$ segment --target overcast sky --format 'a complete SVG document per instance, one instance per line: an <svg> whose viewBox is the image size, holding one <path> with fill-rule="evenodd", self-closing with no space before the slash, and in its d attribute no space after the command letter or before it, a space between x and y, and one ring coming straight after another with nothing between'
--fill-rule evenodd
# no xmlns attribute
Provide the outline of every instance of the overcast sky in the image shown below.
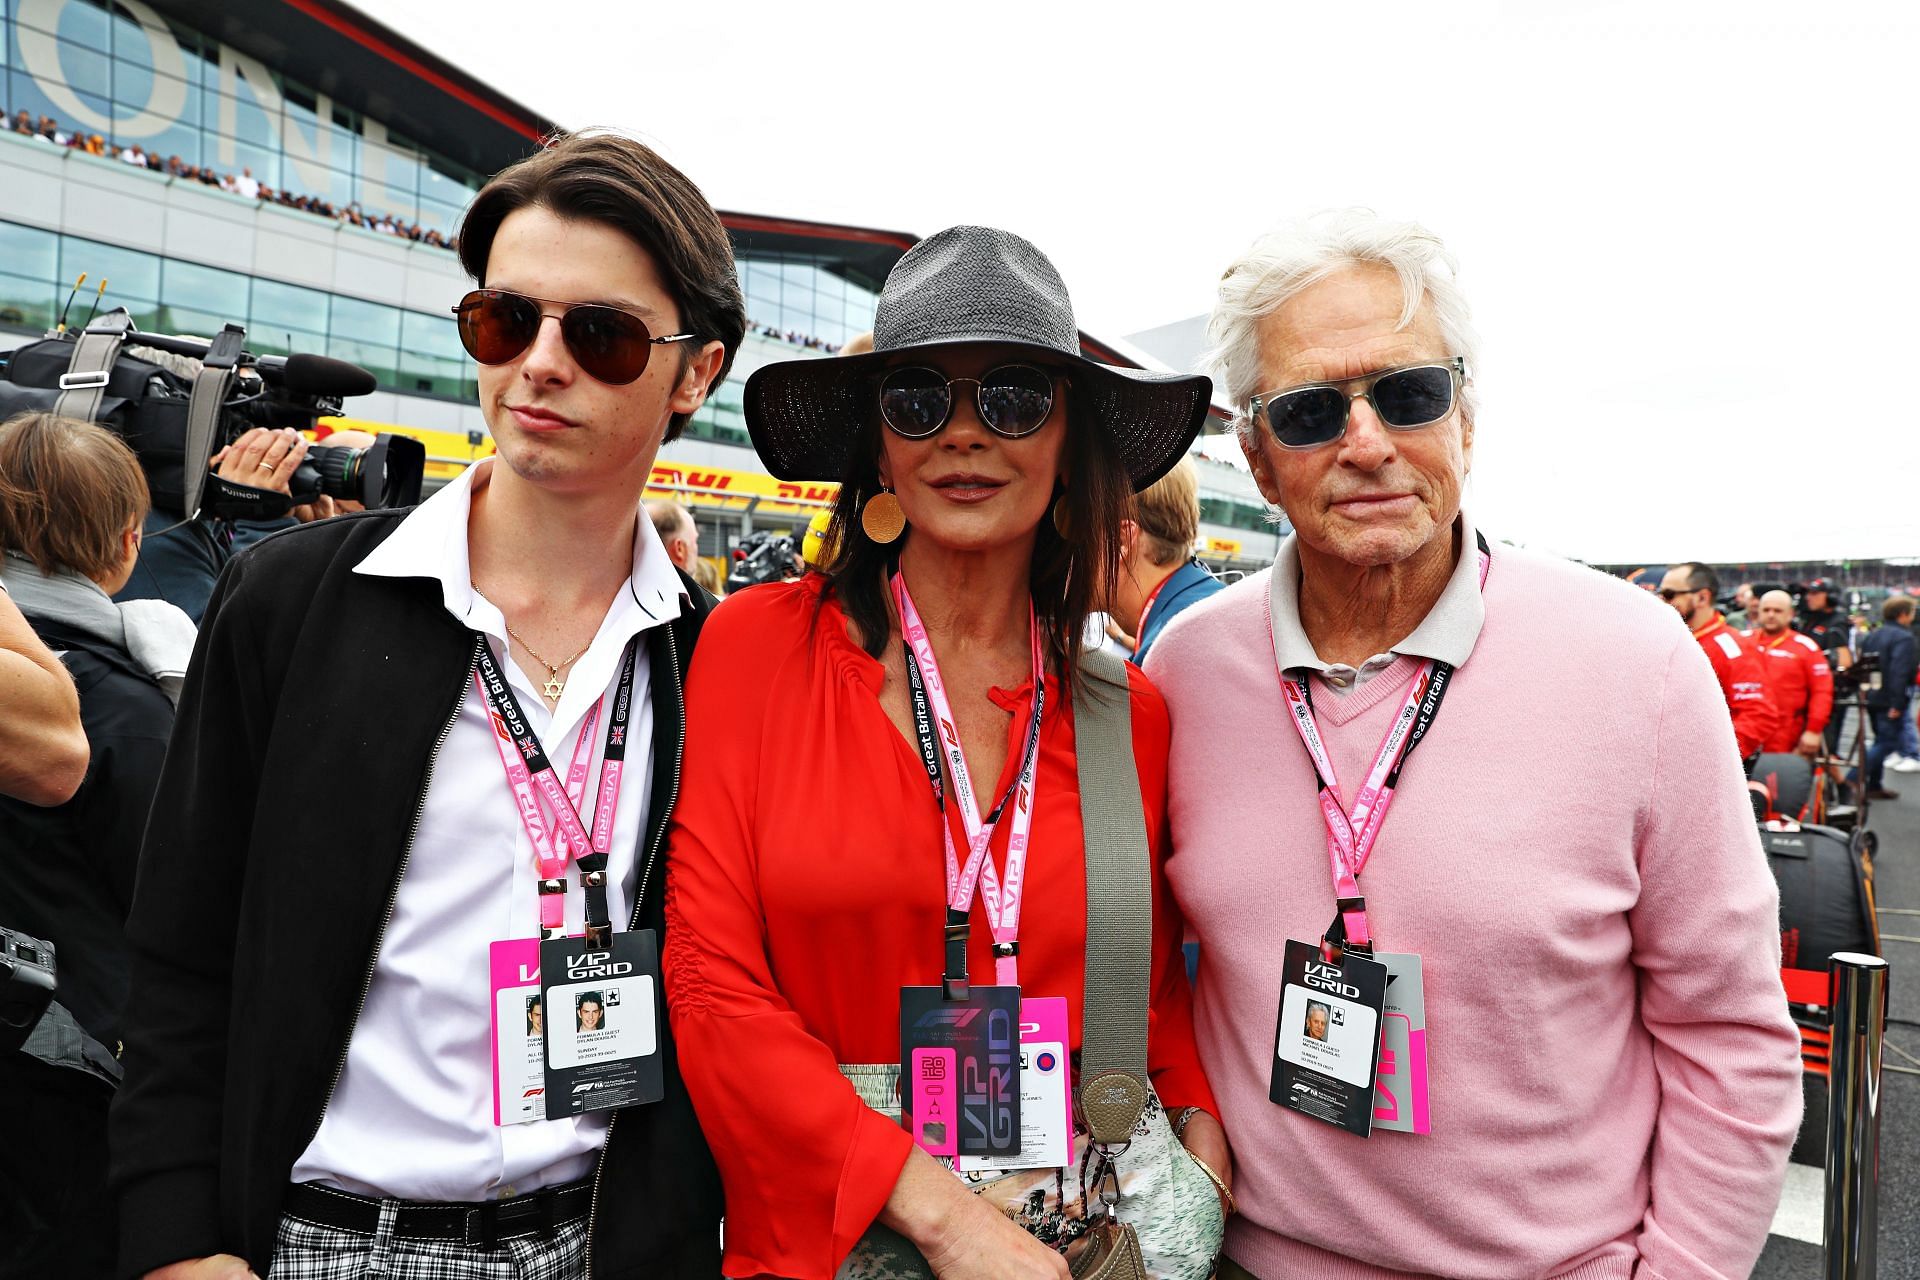
<svg viewBox="0 0 1920 1280"><path fill-rule="evenodd" d="M563 125L610 124L640 134L686 170L719 207L927 233L963 220L1004 226L1031 238L1060 265L1086 331L1115 338L1207 311L1221 269L1270 223L1332 206L1361 205L1428 224L1456 250L1483 343L1482 398L1471 500L1480 522L1498 536L1601 562L1920 555L1920 394L1916 367L1920 25L1911 5L1536 3L1153 5L822 3L633 4L630 0L358 0L366 11Z"/></svg>

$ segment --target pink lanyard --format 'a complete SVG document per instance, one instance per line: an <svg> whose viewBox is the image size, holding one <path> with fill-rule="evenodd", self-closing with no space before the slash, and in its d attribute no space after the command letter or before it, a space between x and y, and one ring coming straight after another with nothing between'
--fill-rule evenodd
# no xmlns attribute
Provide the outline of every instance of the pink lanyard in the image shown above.
<svg viewBox="0 0 1920 1280"><path fill-rule="evenodd" d="M1313 714L1311 690L1306 680L1279 672L1291 720L1308 753L1318 779L1317 795L1326 830L1327 848L1338 908L1337 920L1344 945L1369 954L1373 945L1365 902L1357 881L1377 842L1405 761L1434 721L1455 669L1449 664L1428 659L1408 685L1401 709L1390 725L1350 810L1340 806L1336 771ZM1480 582L1483 590L1491 560L1483 542L1477 554Z"/></svg>
<svg viewBox="0 0 1920 1280"><path fill-rule="evenodd" d="M949 920L947 990L965 992L965 927L977 885L993 938L997 984L1016 987L1019 920L1035 793L1038 741L1045 696L1044 673L1037 623L1030 618L1034 704L1018 777L990 814L983 821L930 640L899 572L894 572L892 586L908 651L909 684L923 756L942 815ZM946 817L939 751L943 750L968 844L968 858L961 864ZM1004 886L989 854L990 841L1010 800L1014 807L1007 852ZM937 739L931 721L939 725Z"/></svg>
<svg viewBox="0 0 1920 1280"><path fill-rule="evenodd" d="M606 896L606 867L618 801L637 659L637 640L627 646L602 761L591 834L578 816L591 761L593 734L605 701L604 695L593 704L582 723L564 789L487 644L480 645L475 680L492 727L496 745L520 817L534 850L539 880L540 924L544 938L556 938L564 932L565 875L569 863L578 860L587 897L586 924L591 935L611 929ZM540 802L553 814L551 828Z"/></svg>

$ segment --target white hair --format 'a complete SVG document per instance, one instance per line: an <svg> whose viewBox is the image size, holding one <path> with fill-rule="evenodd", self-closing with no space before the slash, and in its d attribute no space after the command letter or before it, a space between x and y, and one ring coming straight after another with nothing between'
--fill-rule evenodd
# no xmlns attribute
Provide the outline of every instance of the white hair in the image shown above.
<svg viewBox="0 0 1920 1280"><path fill-rule="evenodd" d="M1259 322L1309 286L1343 268L1373 264L1391 267L1402 282L1403 306L1396 327L1406 329L1424 302L1430 309L1451 355L1465 358L1470 377L1477 368L1478 340L1469 322L1470 310L1455 280L1457 262L1439 238L1416 223L1389 220L1361 207L1327 212L1274 229L1262 236L1223 273L1207 332L1213 345L1206 357L1236 412L1236 425L1243 434L1252 427L1246 412L1252 395L1274 389L1260 385ZM1475 404L1470 384L1462 391L1463 411L1470 422Z"/></svg>

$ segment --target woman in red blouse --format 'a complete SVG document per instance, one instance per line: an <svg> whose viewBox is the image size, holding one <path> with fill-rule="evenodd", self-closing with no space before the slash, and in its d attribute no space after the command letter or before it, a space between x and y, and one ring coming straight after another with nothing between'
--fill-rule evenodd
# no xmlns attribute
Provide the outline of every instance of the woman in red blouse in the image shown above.
<svg viewBox="0 0 1920 1280"><path fill-rule="evenodd" d="M1021 1001L1062 997L1070 1050L1080 1043L1087 903L1070 684L1096 584L1114 573L1124 500L1179 460L1207 410L1208 381L1113 370L1083 359L1064 285L1042 254L1007 233L963 226L923 241L898 262L878 302L873 355L769 365L747 385L747 418L762 459L783 479L841 480L823 573L734 595L711 617L688 676L686 760L669 861L666 986L681 1068L726 1183L726 1274L814 1278L881 1270L847 1258L876 1227L904 1238L939 1278L1066 1277L1063 1256L981 1196L902 1128L892 1088L857 1090L858 1064L900 1063L902 987L938 986L955 961L944 947L950 894L966 893L965 968L975 988L1016 978ZM1228 1151L1194 1047L1179 918L1164 883L1167 714L1157 691L1129 667L1135 757L1154 865L1148 1070L1162 1106L1181 1117L1185 1147L1225 1180ZM1070 1167L1032 1196L1035 1215L1077 1196ZM978 859L963 810L971 806L992 830ZM938 747L916 730L916 692L924 723L954 730Z"/></svg>

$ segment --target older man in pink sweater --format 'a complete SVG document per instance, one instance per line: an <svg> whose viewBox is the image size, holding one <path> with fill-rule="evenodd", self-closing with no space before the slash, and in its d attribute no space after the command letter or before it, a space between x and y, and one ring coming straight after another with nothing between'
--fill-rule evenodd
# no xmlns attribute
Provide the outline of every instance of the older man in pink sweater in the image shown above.
<svg viewBox="0 0 1920 1280"><path fill-rule="evenodd" d="M1764 1242L1800 1111L1798 1043L1779 984L1777 897L1756 837L1725 704L1697 644L1657 600L1584 568L1481 539L1460 505L1472 447L1472 336L1444 247L1420 228L1350 212L1266 237L1224 277L1213 330L1255 480L1295 526L1274 567L1196 607L1169 627L1147 665L1173 710L1170 881L1202 946L1195 1023L1238 1166L1226 1273L1282 1280L1443 1277L1689 1280L1747 1276ZM1370 1074L1373 1018L1398 1029ZM1393 975L1383 999L1364 989L1372 964ZM1324 1040L1296 1023L1318 1003Z"/></svg>

